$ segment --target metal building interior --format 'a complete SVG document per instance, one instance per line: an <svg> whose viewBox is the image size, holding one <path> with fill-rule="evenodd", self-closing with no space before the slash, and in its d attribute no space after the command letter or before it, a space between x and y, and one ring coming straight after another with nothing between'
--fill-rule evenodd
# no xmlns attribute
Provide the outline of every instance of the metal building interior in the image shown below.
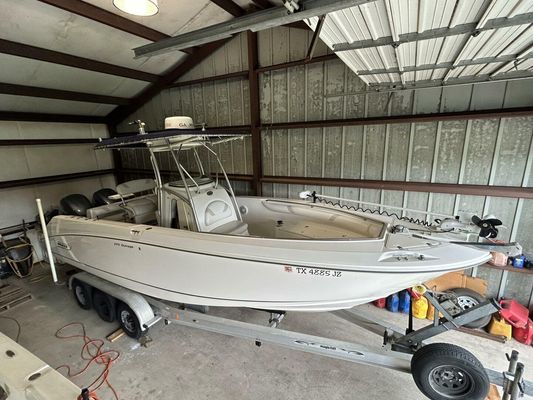
<svg viewBox="0 0 533 400"><path fill-rule="evenodd" d="M211 132L244 134L242 139L213 144L236 196L293 199L310 192L350 201L378 214L402 207L402 215L426 225L442 216L492 216L502 221L497 238L503 243L519 243L523 254L499 266L482 263L464 270L463 281L484 282L485 298L513 300L529 313L533 308L533 4L532 0L145 0L158 8L153 16L136 16L123 11L116 5L128 0L0 0L0 234L3 244L22 235L32 243L33 274L20 278L15 272L0 281L0 324L2 354L12 338L53 369L67 363L72 370L57 368L80 388L90 388L87 399L263 399L432 398L474 399L472 392L433 397L420 391L409 374L382 361L349 363L339 344L329 357L319 357L322 349L295 351L292 345L275 346L253 334L220 335L220 328L193 329L189 327L155 324L144 342L123 335L115 341L103 340L103 347L121 355L108 362L102 378L102 355L91 358L87 373L70 377L88 363L77 356L84 339L106 337L119 326L103 322L94 311L79 309L69 289L74 266L58 264L59 286L50 277L47 254L35 199L40 199L45 212L60 208L61 200L72 193L92 198L95 191L135 180L153 180L153 154L137 148L95 151L97 144L138 134L135 121L143 121L147 133L166 130L165 117L187 116ZM501 372L509 367L504 353L519 350L528 395L533 390L526 378L533 379L532 320L529 342L489 340L490 333L445 332L438 340L458 344L474 353L485 367ZM344 341L371 342L379 348L383 341L333 313L289 312L278 328ZM32 392L26 374L19 394L3 370L10 355L0 354L0 399L60 399L58 392ZM253 308L214 308L213 315L277 329L263 313ZM180 180L180 172L169 152L156 156L162 183ZM370 304L357 306L394 324L405 324L409 316L380 309ZM67 333L79 332L70 323L84 323L84 338L60 340L65 324ZM214 156L205 154L211 170L221 172ZM491 389L491 399L506 398L505 389ZM13 288L26 296L20 304L13 302ZM415 328L425 324L415 319Z"/></svg>

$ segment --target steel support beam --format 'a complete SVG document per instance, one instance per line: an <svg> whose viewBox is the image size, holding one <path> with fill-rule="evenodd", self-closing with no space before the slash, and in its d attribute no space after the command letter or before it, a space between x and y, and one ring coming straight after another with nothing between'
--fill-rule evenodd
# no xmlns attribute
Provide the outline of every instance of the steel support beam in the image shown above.
<svg viewBox="0 0 533 400"><path fill-rule="evenodd" d="M153 176L155 172L151 169L131 168L121 168L119 172L123 174L136 174L149 176ZM253 176L244 174L226 174L230 180L252 182L253 180ZM177 170L160 170L161 175L166 176L179 174ZM217 174L212 174L215 175Z"/></svg>
<svg viewBox="0 0 533 400"><path fill-rule="evenodd" d="M325 23L326 15L321 15L319 18L317 25L307 52L306 60L311 60L313 57L316 46L319 40L320 34L322 30L324 23Z"/></svg>
<svg viewBox="0 0 533 400"><path fill-rule="evenodd" d="M264 130L302 129L309 128L335 127L352 126L378 125L441 121L450 121L483 119L506 118L529 116L533 115L533 106L529 107L525 107L501 109L493 109L455 112L426 114L422 114L391 116L341 119L309 121L281 122L283 123L261 124L258 125L259 129ZM227 132L249 132L253 129L253 125L238 125L240 126L211 127L209 128ZM124 133L117 133L118 136L135 134L137 132L126 132ZM254 119L258 120L255 115Z"/></svg>
<svg viewBox="0 0 533 400"><path fill-rule="evenodd" d="M274 70L289 68L297 66L322 62L333 60L339 60L336 54L328 54L327 55L315 57L309 60L307 58L299 60L262 67L259 67L254 70L256 74L268 72ZM239 71L236 72L203 78L180 82L175 82L167 86L170 87L178 87L187 86L220 80L229 79L237 77L248 77L250 71Z"/></svg>
<svg viewBox="0 0 533 400"><path fill-rule="evenodd" d="M310 185L359 188L416 192L426 192L484 196L506 197L517 198L533 199L533 188L525 187L501 186L479 185L455 184L451 184L420 182L389 181L385 180L346 179L338 178L298 177L270 176L264 176L260 181L264 183L292 184L299 185Z"/></svg>
<svg viewBox="0 0 533 400"><path fill-rule="evenodd" d="M259 89L259 82L256 70L258 63L258 46L257 33L249 31L247 32L248 58L249 73L248 78L249 82L250 110L250 120L252 140L252 157L253 179L253 187L254 193L259 197L262 193L262 184L260 180L263 175L262 164L262 149L260 112Z"/></svg>
<svg viewBox="0 0 533 400"><path fill-rule="evenodd" d="M20 121L43 122L79 123L103 124L106 123L106 117L83 115L59 114L40 113L20 112L12 112L0 111L0 121Z"/></svg>
<svg viewBox="0 0 533 400"><path fill-rule="evenodd" d="M394 116L372 117L329 120L290 122L263 124L260 128L264 130L313 128L330 127L377 125L441 121L457 120L486 119L516 117L533 115L533 106L527 107L501 109L495 109L468 111L427 114L404 115Z"/></svg>
<svg viewBox="0 0 533 400"><path fill-rule="evenodd" d="M367 85L370 90L380 91L404 89L431 88L430 87L450 86L476 84L479 83L500 81L504 80L521 79L533 78L533 71L527 70L520 70L518 71L514 71L502 73L496 75L488 74L469 76L465 76L457 78L451 78L447 80L442 79L436 80L431 80L409 81L404 83L400 81L385 83L371 84Z"/></svg>
<svg viewBox="0 0 533 400"><path fill-rule="evenodd" d="M78 0L39 0L39 1L64 10L71 13L87 18L99 23L109 26L113 28L148 40L154 42L171 37L168 35L128 19L86 2ZM191 53L191 50L183 50L184 52Z"/></svg>
<svg viewBox="0 0 533 400"><path fill-rule="evenodd" d="M453 69L459 67L475 65L480 65L494 63L512 62L516 60L533 58L533 51L519 58L518 55L508 55L493 57L486 57L474 59L462 60L455 63L451 62L445 62L434 64L425 64L417 66L404 66L401 71L397 67L381 69L363 70L358 70L356 75L370 75L420 71L438 69Z"/></svg>
<svg viewBox="0 0 533 400"><path fill-rule="evenodd" d="M150 82L155 82L160 76L144 72L103 62L93 60L68 54L16 42L0 39L0 53L62 65L86 70L138 80Z"/></svg>
<svg viewBox="0 0 533 400"><path fill-rule="evenodd" d="M334 54L327 54L327 55L315 57L309 60L307 58L299 60L282 63L269 66L261 67L255 69L256 73L262 73L274 70L289 68L302 65L323 62L333 60L339 60L338 56Z"/></svg>
<svg viewBox="0 0 533 400"><path fill-rule="evenodd" d="M187 86L220 80L230 79L238 77L248 77L249 71L239 71L235 72L221 75L217 75L209 77L180 82L175 82L167 86L170 87L180 87Z"/></svg>
<svg viewBox="0 0 533 400"><path fill-rule="evenodd" d="M265 9L273 7L273 4L268 0L252 0L253 3L262 9Z"/></svg>
<svg viewBox="0 0 533 400"><path fill-rule="evenodd" d="M235 17L239 17L244 15L246 14L245 10L241 8L238 4L231 0L211 0L211 2L217 5L225 11Z"/></svg>
<svg viewBox="0 0 533 400"><path fill-rule="evenodd" d="M90 138L83 138L79 139L4 139L0 140L0 147L21 146L46 145L51 145L76 144L96 144L100 141L98 139Z"/></svg>
<svg viewBox="0 0 533 400"><path fill-rule="evenodd" d="M418 33L413 33L401 34L397 40L390 36L375 39L363 40L350 43L341 43L332 45L335 52L364 49L390 45L396 47L402 44L412 42L459 35L471 35L476 36L485 31L520 25L525 25L533 23L533 13L523 13L510 18L497 18L488 20L482 27L477 28L478 22L457 25L451 28L439 28L428 30Z"/></svg>
<svg viewBox="0 0 533 400"><path fill-rule="evenodd" d="M86 102L102 104L108 104L125 105L129 104L129 99L120 97L83 93L71 91L29 86L4 83L0 83L0 94L16 95L21 96L55 99L75 101L80 102Z"/></svg>
<svg viewBox="0 0 533 400"><path fill-rule="evenodd" d="M79 179L98 176L110 174L114 173L114 169L107 169L103 170L100 170L58 175L41 177L23 179L7 181L0 182L0 189L4 189L9 188L33 185L43 184L75 179Z"/></svg>
<svg viewBox="0 0 533 400"><path fill-rule="evenodd" d="M143 57L166 53L204 44L212 42L216 40L228 38L232 35L249 30L257 31L284 25L347 8L372 2L375 0L339 0L335 1L327 0L300 0L300 10L290 14L284 6L273 7L236 18L232 20L182 34L151 44L138 47L134 49L135 57Z"/></svg>

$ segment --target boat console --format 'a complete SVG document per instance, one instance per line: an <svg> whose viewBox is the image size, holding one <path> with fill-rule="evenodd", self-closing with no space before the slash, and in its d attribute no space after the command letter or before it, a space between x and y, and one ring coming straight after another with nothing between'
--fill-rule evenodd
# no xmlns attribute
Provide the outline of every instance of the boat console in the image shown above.
<svg viewBox="0 0 533 400"><path fill-rule="evenodd" d="M248 225L241 220L236 204L231 198L227 190L211 178L206 176L191 177L186 179L170 182L163 185L161 222L161 226L174 227L188 230L235 235L248 235Z"/></svg>

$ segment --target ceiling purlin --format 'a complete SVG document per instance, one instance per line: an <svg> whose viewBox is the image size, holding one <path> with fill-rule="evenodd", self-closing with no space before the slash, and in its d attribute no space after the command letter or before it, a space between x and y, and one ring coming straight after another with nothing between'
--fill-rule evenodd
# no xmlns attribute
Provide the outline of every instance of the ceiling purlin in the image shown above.
<svg viewBox="0 0 533 400"><path fill-rule="evenodd" d="M138 80L150 82L155 82L159 77L158 75L132 69L73 55L16 42L0 39L0 53L26 58L52 63L58 64L81 69Z"/></svg>
<svg viewBox="0 0 533 400"><path fill-rule="evenodd" d="M75 14L109 26L116 29L154 42L170 37L171 36L153 29L128 19L86 2L78 0L39 0L39 1ZM184 49L183 52L192 54L193 49Z"/></svg>
<svg viewBox="0 0 533 400"><path fill-rule="evenodd" d="M22 96L43 98L65 100L103 104L125 105L129 104L129 99L121 97L112 96L78 92L66 90L62 90L40 87L21 85L0 82L0 94L4 94Z"/></svg>
<svg viewBox="0 0 533 400"><path fill-rule="evenodd" d="M259 7L263 9L269 8L273 6L271 2L268 0L252 0L253 3Z"/></svg>
<svg viewBox="0 0 533 400"><path fill-rule="evenodd" d="M209 0L213 3L217 5L224 10L235 17L239 17L245 15L246 11L233 1L231 0Z"/></svg>
<svg viewBox="0 0 533 400"><path fill-rule="evenodd" d="M106 122L106 118L101 116L82 115L64 114L45 113L29 112L5 111L0 111L0 121L14 121L37 122L51 122L74 123L79 123L102 124Z"/></svg>

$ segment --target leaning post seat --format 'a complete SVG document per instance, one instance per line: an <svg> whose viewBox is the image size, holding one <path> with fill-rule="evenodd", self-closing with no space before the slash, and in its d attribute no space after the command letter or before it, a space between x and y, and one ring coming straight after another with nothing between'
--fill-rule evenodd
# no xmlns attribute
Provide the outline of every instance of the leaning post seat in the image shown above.
<svg viewBox="0 0 533 400"><path fill-rule="evenodd" d="M152 179L137 179L117 185L116 190L119 196L124 196L122 202L122 208L127 211L129 215L129 219L136 223L146 223L156 220L157 202L157 195L153 193L157 183ZM152 193L131 199L124 199L128 195L133 195L145 192L150 192Z"/></svg>
<svg viewBox="0 0 533 400"><path fill-rule="evenodd" d="M88 209L92 208L92 205L88 198L82 194L72 194L62 198L60 201L60 207L63 214L81 216L85 217Z"/></svg>

